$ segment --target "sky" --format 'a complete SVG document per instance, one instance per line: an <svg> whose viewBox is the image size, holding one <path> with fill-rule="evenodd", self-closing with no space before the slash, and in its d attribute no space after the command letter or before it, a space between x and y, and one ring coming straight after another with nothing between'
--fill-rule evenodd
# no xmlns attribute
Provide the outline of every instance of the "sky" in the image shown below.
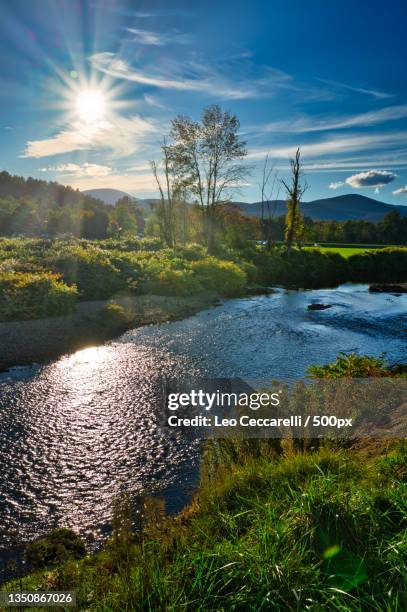
<svg viewBox="0 0 407 612"><path fill-rule="evenodd" d="M234 200L256 201L260 200L260 175L266 154L279 178L287 178L290 157L300 145L307 188L305 201L355 192L394 204L407 204L407 85L405 51L407 3L372 0L257 0L191 1L49 0L0 0L0 169L15 174L57 181L81 189L109 187L125 191L139 197L155 197L156 190L149 163L160 158L160 146L174 116L182 113L198 120L205 105L217 104L239 117L241 138L246 141L250 173L234 194ZM271 197L283 197L280 180L276 180Z"/></svg>

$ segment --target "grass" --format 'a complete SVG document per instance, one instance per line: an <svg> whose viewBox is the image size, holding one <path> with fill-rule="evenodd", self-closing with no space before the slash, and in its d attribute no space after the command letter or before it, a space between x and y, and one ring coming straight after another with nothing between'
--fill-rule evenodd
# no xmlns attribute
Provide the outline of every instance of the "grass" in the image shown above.
<svg viewBox="0 0 407 612"><path fill-rule="evenodd" d="M6 588L75 590L80 610L175 610L266 610L287 611L310 610L400 612L407 607L406 563L407 559L407 532L406 483L407 453L404 443L395 444L381 457L369 457L358 451L324 448L315 452L295 453L288 442L250 440L239 443L219 442L208 447L205 455L200 489L190 506L178 517L164 518L157 501L144 503L144 528L136 537L130 530L125 515L115 521L116 531L103 552L28 576Z"/></svg>
<svg viewBox="0 0 407 612"><path fill-rule="evenodd" d="M336 246L323 246L313 247L309 246L304 248L307 250L317 250L322 252L331 253L335 253L339 254L346 259L353 255L379 249L386 248L390 247L392 245L364 245L344 246L338 245Z"/></svg>

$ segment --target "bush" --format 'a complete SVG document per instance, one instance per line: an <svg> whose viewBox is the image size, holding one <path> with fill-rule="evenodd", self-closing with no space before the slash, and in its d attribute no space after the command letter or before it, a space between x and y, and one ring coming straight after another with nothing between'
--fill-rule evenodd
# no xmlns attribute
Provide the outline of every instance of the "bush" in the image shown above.
<svg viewBox="0 0 407 612"><path fill-rule="evenodd" d="M0 274L0 320L27 319L32 319L50 316L56 316L66 314L72 311L76 305L78 292L76 286L68 286L60 280L59 275L46 272L32 273L6 272Z"/></svg>
<svg viewBox="0 0 407 612"><path fill-rule="evenodd" d="M215 291L222 295L227 296L239 295L243 293L247 283L247 277L245 272L236 264L230 261L218 260L212 256L192 263L192 269L202 286L206 289Z"/></svg>
<svg viewBox="0 0 407 612"><path fill-rule="evenodd" d="M380 357L379 358L355 353L346 354L341 352L335 362L325 365L311 366L308 370L312 377L317 378L330 378L334 379L346 377L353 378L387 377L392 375L385 362L384 358Z"/></svg>
<svg viewBox="0 0 407 612"><path fill-rule="evenodd" d="M131 317L127 311L119 304L113 302L108 304L102 309L101 314L101 322L102 326L112 330L118 330L125 329L129 323L131 319Z"/></svg>
<svg viewBox="0 0 407 612"><path fill-rule="evenodd" d="M402 282L407 281L407 248L388 248L384 249L368 251L350 256L348 260L349 268L349 280L360 282Z"/></svg>
<svg viewBox="0 0 407 612"><path fill-rule="evenodd" d="M30 543L27 547L25 555L27 563L33 568L38 569L46 567L52 564L59 563L73 558L78 559L82 557L87 553L84 544L78 535L72 530L65 528L59 528L52 531L45 537Z"/></svg>
<svg viewBox="0 0 407 612"><path fill-rule="evenodd" d="M187 296L196 294L203 291L203 287L191 270L174 269L174 268L167 267L156 272L143 286L144 292L160 295L164 295Z"/></svg>
<svg viewBox="0 0 407 612"><path fill-rule="evenodd" d="M283 250L275 249L271 253L261 252L255 252L251 258L258 271L258 282L268 285L273 284L295 287L311 288L335 286L347 280L348 274L348 263L341 255L335 253L315 251L301 251L295 250L289 255Z"/></svg>
<svg viewBox="0 0 407 612"><path fill-rule="evenodd" d="M118 269L110 260L108 254L100 249L93 247L85 249L82 247L70 247L61 250L60 252L53 252L48 261L51 268L62 275L65 281L70 284L74 282L77 286L83 299L102 299L110 297L115 293L125 288L126 284Z"/></svg>

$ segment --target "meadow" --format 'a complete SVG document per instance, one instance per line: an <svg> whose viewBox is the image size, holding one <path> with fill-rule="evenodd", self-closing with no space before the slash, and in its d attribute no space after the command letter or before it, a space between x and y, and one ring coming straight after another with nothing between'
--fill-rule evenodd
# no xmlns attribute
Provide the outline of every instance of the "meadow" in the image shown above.
<svg viewBox="0 0 407 612"><path fill-rule="evenodd" d="M317 247L309 246L305 247L308 251L315 248L321 252L339 253L342 257L347 258L353 255L362 253L374 250L386 248L398 248L393 245L368 245L358 244L350 245L332 244L327 245L318 245Z"/></svg>

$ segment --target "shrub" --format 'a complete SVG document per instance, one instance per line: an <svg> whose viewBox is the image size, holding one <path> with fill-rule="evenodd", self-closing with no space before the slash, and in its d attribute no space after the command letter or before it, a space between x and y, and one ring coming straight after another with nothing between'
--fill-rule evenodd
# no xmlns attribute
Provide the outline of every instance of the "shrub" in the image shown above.
<svg viewBox="0 0 407 612"><path fill-rule="evenodd" d="M402 282L407 280L407 248L385 248L387 249L374 250L350 256L348 260L349 268L349 280L361 282Z"/></svg>
<svg viewBox="0 0 407 612"><path fill-rule="evenodd" d="M125 329L129 323L131 319L130 314L119 304L113 302L108 304L102 309L101 314L101 322L102 326L111 329L116 330Z"/></svg>
<svg viewBox="0 0 407 612"><path fill-rule="evenodd" d="M158 271L147 281L143 284L143 290L147 293L152 293L160 295L168 295L185 296L197 294L203 290L202 286L191 270L181 270L167 267Z"/></svg>
<svg viewBox="0 0 407 612"><path fill-rule="evenodd" d="M277 284L295 287L313 288L327 286L335 286L348 279L348 263L341 255L335 253L315 251L301 251L295 250L289 255L284 251L274 249L271 253L259 252L253 254L252 261L258 269L259 281L263 284Z"/></svg>
<svg viewBox="0 0 407 612"><path fill-rule="evenodd" d="M47 272L33 273L6 272L0 274L0 320L30 319L67 314L73 310L77 301L77 286L68 286L60 280L59 275L53 274Z"/></svg>
<svg viewBox="0 0 407 612"><path fill-rule="evenodd" d="M53 529L46 537L31 542L27 547L25 555L27 563L37 570L53 564L62 562L72 558L77 559L83 557L86 553L85 547L79 536L72 530L65 528Z"/></svg>
<svg viewBox="0 0 407 612"><path fill-rule="evenodd" d="M230 261L218 260L212 256L192 263L192 268L202 286L206 289L216 291L222 295L226 296L230 296L242 294L247 283L247 277L245 272L236 264Z"/></svg>
<svg viewBox="0 0 407 612"><path fill-rule="evenodd" d="M66 282L76 284L83 299L102 299L110 297L116 292L125 288L126 284L118 269L110 260L108 255L100 249L93 247L86 249L82 247L69 247L53 253L49 260L49 266L55 271L61 274Z"/></svg>
<svg viewBox="0 0 407 612"><path fill-rule="evenodd" d="M392 376L385 362L384 358L380 357L379 358L355 353L346 354L341 352L335 362L325 365L313 366L308 369L309 373L315 378L331 378L333 379L346 377L353 378L358 378L381 377Z"/></svg>

